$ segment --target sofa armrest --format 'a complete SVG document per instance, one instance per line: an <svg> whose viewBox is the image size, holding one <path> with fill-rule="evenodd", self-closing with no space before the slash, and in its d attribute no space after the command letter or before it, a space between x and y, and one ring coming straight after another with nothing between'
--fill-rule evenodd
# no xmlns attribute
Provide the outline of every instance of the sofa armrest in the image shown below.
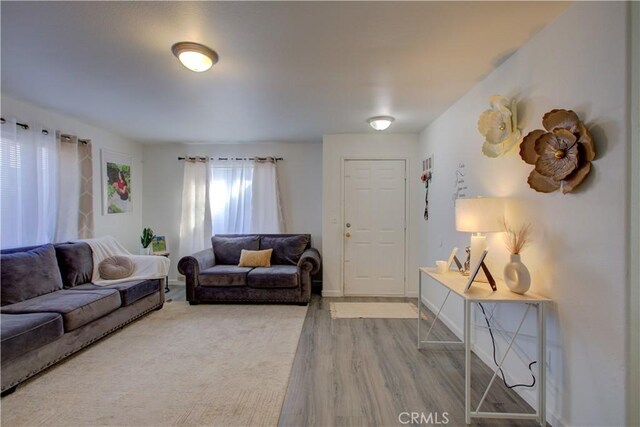
<svg viewBox="0 0 640 427"><path fill-rule="evenodd" d="M320 254L318 250L314 248L309 248L303 252L299 261L297 265L299 269L309 272L309 274L313 274L317 273L320 269L321 263L321 258Z"/></svg>
<svg viewBox="0 0 640 427"><path fill-rule="evenodd" d="M195 301L195 289L198 285L198 276L201 271L213 267L215 264L215 256L213 250L209 248L185 257L181 258L178 264L178 271L185 276L187 299L189 301Z"/></svg>
<svg viewBox="0 0 640 427"><path fill-rule="evenodd" d="M182 275L188 276L193 274L198 275L200 271L213 267L215 264L215 259L213 250L209 248L185 257L181 258L178 264L178 270Z"/></svg>

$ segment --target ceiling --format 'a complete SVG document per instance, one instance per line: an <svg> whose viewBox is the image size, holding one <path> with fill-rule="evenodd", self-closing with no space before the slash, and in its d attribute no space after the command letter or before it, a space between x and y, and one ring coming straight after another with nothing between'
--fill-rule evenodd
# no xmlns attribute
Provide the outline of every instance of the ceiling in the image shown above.
<svg viewBox="0 0 640 427"><path fill-rule="evenodd" d="M324 133L350 133L373 132L366 123L367 117L387 114L397 117L390 132L419 132L531 37L568 7L568 3L546 2L17 2L1 1L1 93L29 101L100 126L131 139L147 143L182 142L190 143L268 141L320 142ZM217 51L221 61L206 73L191 73L171 54L170 47L177 41L201 42Z"/></svg>

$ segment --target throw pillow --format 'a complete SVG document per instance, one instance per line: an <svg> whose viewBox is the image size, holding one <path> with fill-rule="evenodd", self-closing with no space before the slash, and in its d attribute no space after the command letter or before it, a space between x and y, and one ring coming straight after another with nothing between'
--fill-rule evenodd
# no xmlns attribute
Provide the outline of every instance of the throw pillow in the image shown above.
<svg viewBox="0 0 640 427"><path fill-rule="evenodd" d="M242 249L240 259L238 266L241 267L271 267L271 256L273 251L272 249L252 251L253 250L246 250Z"/></svg>
<svg viewBox="0 0 640 427"><path fill-rule="evenodd" d="M299 235L284 235L280 236L274 235L264 236L261 238L260 249L266 249L271 248L274 250L272 261L274 265L296 265L304 252L310 244L310 236L305 234L301 234Z"/></svg>
<svg viewBox="0 0 640 427"><path fill-rule="evenodd" d="M129 257L123 256L113 256L104 259L98 266L100 277L106 280L115 280L125 278L130 276L134 273L135 266L133 262Z"/></svg>
<svg viewBox="0 0 640 427"><path fill-rule="evenodd" d="M4 305L16 303L62 289L63 284L56 257L56 253L53 245L48 244L25 251L10 253L3 253L0 257L1 304Z"/></svg>
<svg viewBox="0 0 640 427"><path fill-rule="evenodd" d="M212 244L216 265L238 265L242 249L251 250L259 250L260 237L255 235L241 236L221 236L217 235L212 237Z"/></svg>
<svg viewBox="0 0 640 427"><path fill-rule="evenodd" d="M55 248L57 258L63 282L65 288L70 288L87 283L92 282L93 268L93 260L92 251L88 244L84 242L69 242L57 244Z"/></svg>

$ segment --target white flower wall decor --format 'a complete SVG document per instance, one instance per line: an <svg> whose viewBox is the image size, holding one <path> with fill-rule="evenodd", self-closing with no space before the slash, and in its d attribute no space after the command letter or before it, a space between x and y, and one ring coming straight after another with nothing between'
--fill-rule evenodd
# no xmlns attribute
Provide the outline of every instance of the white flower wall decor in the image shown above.
<svg viewBox="0 0 640 427"><path fill-rule="evenodd" d="M500 95L494 95L489 98L489 102L491 108L482 112L478 120L478 129L485 139L482 149L483 154L488 157L495 158L505 154L511 150L521 138L521 132L517 127L517 116L516 101L512 100Z"/></svg>

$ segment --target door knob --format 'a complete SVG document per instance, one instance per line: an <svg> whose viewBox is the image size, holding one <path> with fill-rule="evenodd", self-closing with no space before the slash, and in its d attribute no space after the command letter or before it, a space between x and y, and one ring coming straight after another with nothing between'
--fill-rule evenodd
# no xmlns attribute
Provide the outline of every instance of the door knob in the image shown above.
<svg viewBox="0 0 640 427"><path fill-rule="evenodd" d="M348 239L349 238L351 237L351 233L350 232L346 232L345 235Z"/></svg>

